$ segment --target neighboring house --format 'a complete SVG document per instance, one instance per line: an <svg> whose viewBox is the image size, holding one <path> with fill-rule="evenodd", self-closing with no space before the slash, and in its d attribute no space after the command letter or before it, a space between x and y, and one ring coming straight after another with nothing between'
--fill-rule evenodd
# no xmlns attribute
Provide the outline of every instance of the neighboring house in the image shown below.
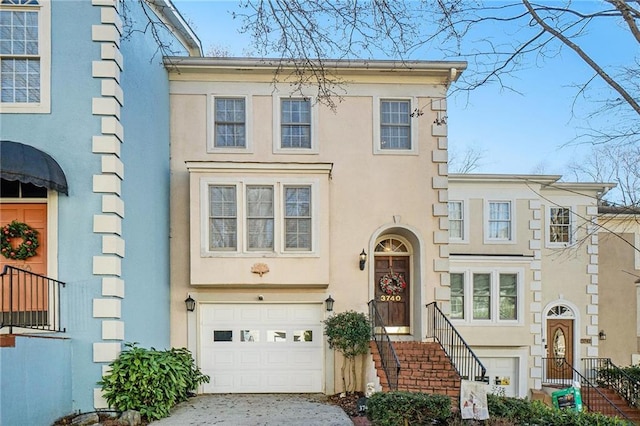
<svg viewBox="0 0 640 426"><path fill-rule="evenodd" d="M171 84L171 345L188 347L197 357L197 363L211 379L202 392L340 392L340 362L326 346L322 321L326 317L325 300L332 296L335 311L368 311L367 302L376 298L395 340L423 341L427 302L449 302L446 90L467 65L463 62L324 61L329 74L342 81L335 90L342 94L334 111L319 102L314 84L297 91L295 69L256 59L167 58ZM403 279L407 286L391 298L380 289L383 276L392 274ZM187 311L184 301L189 297L196 301L195 312ZM360 254L367 257L360 267Z"/></svg>
<svg viewBox="0 0 640 426"><path fill-rule="evenodd" d="M640 365L640 220L640 210L632 207L622 207L600 206L599 211L599 248L599 304L600 308L599 323L602 338L598 356L611 359L617 366Z"/></svg>
<svg viewBox="0 0 640 426"><path fill-rule="evenodd" d="M109 362L117 357L125 340L163 349L169 345L169 115L168 77L152 32L131 31L134 24L144 28L145 16L141 2L108 0L73 1L23 0L0 0L0 162L0 227L15 220L38 231L36 255L16 260L0 256L0 266L17 267L39 275L25 274L11 269L2 277L0 345L1 373L0 424L50 424L57 417L76 411L93 411L106 406L97 384ZM164 23L156 34L170 50L183 55L201 55L200 43L168 0L155 0L146 13ZM18 237L10 245L22 244Z"/></svg>
<svg viewBox="0 0 640 426"><path fill-rule="evenodd" d="M600 183L568 183L559 181L560 176L538 175L506 175L454 174L449 176L450 319L487 368L490 384L498 392L501 387L508 396L528 397L529 389L540 389L552 365L546 358L563 357L578 371L582 371L581 358L598 356L601 307L599 265L598 211L598 200L613 185Z"/></svg>

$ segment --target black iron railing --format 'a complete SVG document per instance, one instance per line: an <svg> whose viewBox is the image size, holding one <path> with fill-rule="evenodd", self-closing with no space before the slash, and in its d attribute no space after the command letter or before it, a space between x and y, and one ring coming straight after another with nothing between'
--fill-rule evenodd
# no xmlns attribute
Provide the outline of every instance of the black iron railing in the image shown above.
<svg viewBox="0 0 640 426"><path fill-rule="evenodd" d="M448 319L437 306L435 302L426 305L427 311L427 322L426 337L435 339L440 344L450 360L455 369L462 379L487 382L486 369L482 363Z"/></svg>
<svg viewBox="0 0 640 426"><path fill-rule="evenodd" d="M570 387L576 382L580 384L580 391L583 403L587 407L588 411L598 412L608 416L618 417L630 421L629 417L619 408L593 383L577 370L563 358L542 358L543 385L552 385L566 387Z"/></svg>
<svg viewBox="0 0 640 426"><path fill-rule="evenodd" d="M400 372L401 366L398 358L390 338L386 331L386 327L382 318L377 308L375 300L370 300L369 305L370 317L372 329L372 338L376 345L379 354L380 354L382 366L387 378L390 390L398 390L398 379Z"/></svg>
<svg viewBox="0 0 640 426"><path fill-rule="evenodd" d="M590 380L594 382L599 386L608 388L614 391L627 401L628 404L636 408L640 408L640 382L635 378L627 374L624 370L613 364L610 358L582 358L585 373Z"/></svg>
<svg viewBox="0 0 640 426"><path fill-rule="evenodd" d="M0 329L9 327L9 333L13 333L13 327L53 331L65 331L60 324L60 290L64 287L65 283L25 270L11 266L5 265L0 276Z"/></svg>

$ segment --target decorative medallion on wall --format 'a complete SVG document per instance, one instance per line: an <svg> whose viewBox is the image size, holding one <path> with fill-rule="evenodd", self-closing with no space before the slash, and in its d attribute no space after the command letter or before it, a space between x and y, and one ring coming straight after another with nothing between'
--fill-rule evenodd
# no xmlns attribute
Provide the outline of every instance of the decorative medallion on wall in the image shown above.
<svg viewBox="0 0 640 426"><path fill-rule="evenodd" d="M251 268L251 272L254 273L259 274L260 277L264 276L262 275L269 272L269 268L267 264L263 263L255 263Z"/></svg>

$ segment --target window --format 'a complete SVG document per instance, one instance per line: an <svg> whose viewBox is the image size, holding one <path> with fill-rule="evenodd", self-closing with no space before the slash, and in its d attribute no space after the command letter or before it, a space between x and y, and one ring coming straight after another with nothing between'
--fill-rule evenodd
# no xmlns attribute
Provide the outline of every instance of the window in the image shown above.
<svg viewBox="0 0 640 426"><path fill-rule="evenodd" d="M219 148L242 148L246 147L246 103L244 98L230 98L216 97L214 101L214 147Z"/></svg>
<svg viewBox="0 0 640 426"><path fill-rule="evenodd" d="M569 208L559 207L551 207L549 211L549 242L554 243L571 243L571 216Z"/></svg>
<svg viewBox="0 0 640 426"><path fill-rule="evenodd" d="M285 248L292 250L311 250L311 189L308 185L303 187L285 187Z"/></svg>
<svg viewBox="0 0 640 426"><path fill-rule="evenodd" d="M517 274L499 274L499 320L517 320Z"/></svg>
<svg viewBox="0 0 640 426"><path fill-rule="evenodd" d="M220 250L237 250L237 217L236 186L211 186L209 189L209 200L210 204L209 221L209 233L210 239L209 246L209 250L213 251Z"/></svg>
<svg viewBox="0 0 640 426"><path fill-rule="evenodd" d="M410 101L406 100L381 100L380 109L380 149L385 150L412 150L410 114Z"/></svg>
<svg viewBox="0 0 640 426"><path fill-rule="evenodd" d="M511 240L512 233L511 218L511 202L489 202L489 212L488 231L489 239L498 240Z"/></svg>
<svg viewBox="0 0 640 426"><path fill-rule="evenodd" d="M491 317L490 307L491 301L491 287L490 274L473 274L473 319L490 319Z"/></svg>
<svg viewBox="0 0 640 426"><path fill-rule="evenodd" d="M451 295L450 299L451 311L451 319L464 319L464 274L458 273L452 273L450 276L450 285Z"/></svg>
<svg viewBox="0 0 640 426"><path fill-rule="evenodd" d="M48 25L49 8L47 1L25 0L1 0L0 7L0 106L3 112L48 112L49 39L46 34L42 24L46 18L41 15L46 15Z"/></svg>
<svg viewBox="0 0 640 426"><path fill-rule="evenodd" d="M463 201L451 201L448 203L449 225L449 234L450 238L456 240L460 240L464 239L464 233L463 210Z"/></svg>
<svg viewBox="0 0 640 426"><path fill-rule="evenodd" d="M311 140L311 101L306 98L301 99L281 99L281 148L305 148L309 149L312 147Z"/></svg>
<svg viewBox="0 0 640 426"><path fill-rule="evenodd" d="M507 270L485 270L454 271L450 272L450 319L455 320L481 324L494 323L516 323L520 320L522 307L520 298L522 289L518 286L522 272L515 272Z"/></svg>
<svg viewBox="0 0 640 426"><path fill-rule="evenodd" d="M263 183L259 182L236 182L228 184L207 183L208 205L208 252L268 252L272 253L285 252L313 252L313 189L312 184L286 184L268 180Z"/></svg>
<svg viewBox="0 0 640 426"><path fill-rule="evenodd" d="M247 231L248 247L250 250L255 249L265 249L272 250L274 242L274 218L273 195L273 186L247 186Z"/></svg>

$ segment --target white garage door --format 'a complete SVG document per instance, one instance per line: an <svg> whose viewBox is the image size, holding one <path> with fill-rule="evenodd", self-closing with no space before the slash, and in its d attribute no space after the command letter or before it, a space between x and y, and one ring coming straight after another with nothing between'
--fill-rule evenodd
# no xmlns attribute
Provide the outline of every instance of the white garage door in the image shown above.
<svg viewBox="0 0 640 426"><path fill-rule="evenodd" d="M489 390L495 394L502 394L509 397L519 397L518 392L518 371L519 365L517 357L480 357L482 362L487 369L487 374L489 378Z"/></svg>
<svg viewBox="0 0 640 426"><path fill-rule="evenodd" d="M322 392L323 362L323 329L321 304L261 304L202 304L200 311L200 366L203 372L211 377L210 383L204 385L204 393L259 393Z"/></svg>

